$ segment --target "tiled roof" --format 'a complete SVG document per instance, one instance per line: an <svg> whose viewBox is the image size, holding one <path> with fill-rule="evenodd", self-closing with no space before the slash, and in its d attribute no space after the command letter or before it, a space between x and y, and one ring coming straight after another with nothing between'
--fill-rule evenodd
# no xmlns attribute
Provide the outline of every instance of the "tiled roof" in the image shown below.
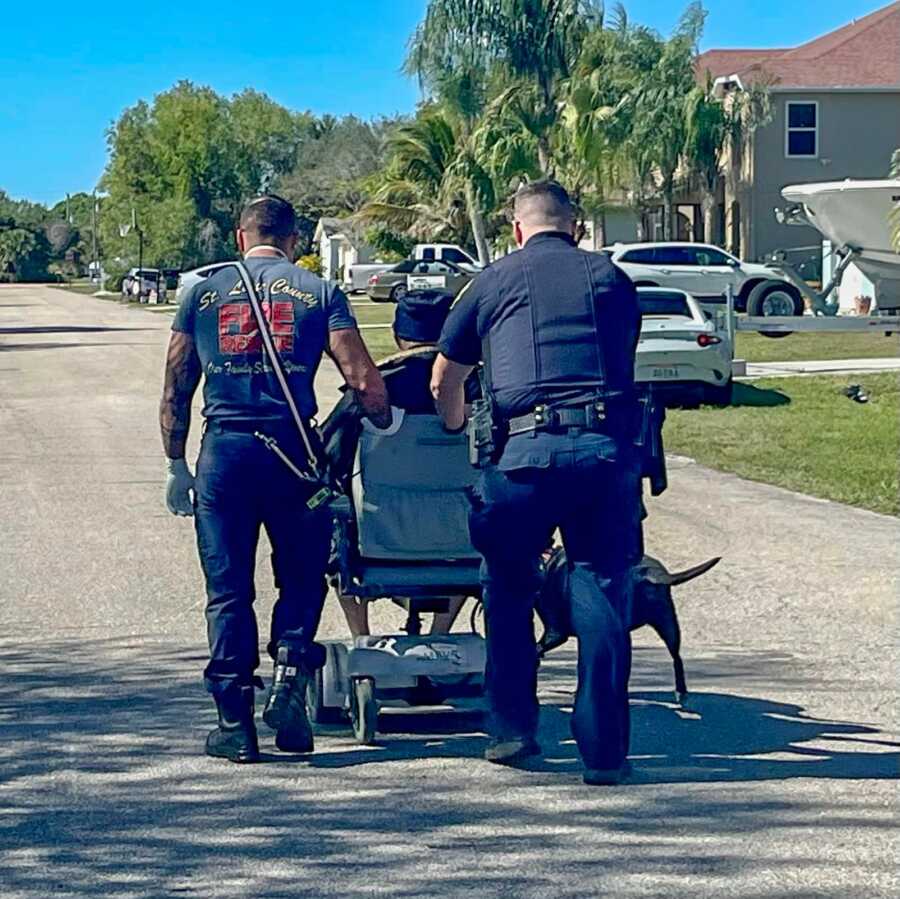
<svg viewBox="0 0 900 899"><path fill-rule="evenodd" d="M762 77L773 79L777 88L815 88L896 87L900 91L900 0L824 36L793 49L763 49L711 50L699 56L698 73L704 78L707 72L715 78L737 75L745 82Z"/></svg>

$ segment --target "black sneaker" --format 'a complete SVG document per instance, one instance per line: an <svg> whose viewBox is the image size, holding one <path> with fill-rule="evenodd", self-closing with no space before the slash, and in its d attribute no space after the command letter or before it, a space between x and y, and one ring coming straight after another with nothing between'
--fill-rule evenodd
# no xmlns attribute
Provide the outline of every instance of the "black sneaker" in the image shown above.
<svg viewBox="0 0 900 899"><path fill-rule="evenodd" d="M306 700L308 676L299 663L292 659L288 648L280 647L275 664L273 681L263 713L263 721L276 732L276 746L284 752L307 753L313 751L313 732L307 715Z"/></svg>
<svg viewBox="0 0 900 899"><path fill-rule="evenodd" d="M527 758L541 754L541 747L533 737L505 737L503 738L492 738L484 753L484 759L495 764L508 765L513 765Z"/></svg>
<svg viewBox="0 0 900 899"><path fill-rule="evenodd" d="M252 685L231 688L215 697L219 722L218 726L208 734L206 741L206 753L211 756L225 759L237 763L252 763L259 760L258 740L254 720L254 698Z"/></svg>

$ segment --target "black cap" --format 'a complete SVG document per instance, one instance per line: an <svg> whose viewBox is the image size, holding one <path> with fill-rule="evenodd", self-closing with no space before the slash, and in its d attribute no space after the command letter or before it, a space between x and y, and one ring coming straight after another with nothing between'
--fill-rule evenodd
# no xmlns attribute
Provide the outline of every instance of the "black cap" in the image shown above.
<svg viewBox="0 0 900 899"><path fill-rule="evenodd" d="M393 326L394 334L398 338L415 343L437 343L454 298L451 292L438 289L419 289L407 292L398 302Z"/></svg>

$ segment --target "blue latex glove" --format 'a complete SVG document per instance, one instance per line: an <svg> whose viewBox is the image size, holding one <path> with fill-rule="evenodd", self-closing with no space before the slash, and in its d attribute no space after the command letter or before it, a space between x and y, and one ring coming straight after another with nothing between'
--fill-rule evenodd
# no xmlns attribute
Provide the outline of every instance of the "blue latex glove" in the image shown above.
<svg viewBox="0 0 900 899"><path fill-rule="evenodd" d="M169 511L174 515L184 517L193 517L193 504L191 494L194 488L194 477L190 471L185 460L186 459L167 459L166 504Z"/></svg>

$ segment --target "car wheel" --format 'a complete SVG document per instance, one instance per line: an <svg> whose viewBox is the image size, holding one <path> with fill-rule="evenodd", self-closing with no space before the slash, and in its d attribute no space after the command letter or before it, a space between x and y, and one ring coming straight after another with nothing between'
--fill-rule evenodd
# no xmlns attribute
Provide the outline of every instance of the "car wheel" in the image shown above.
<svg viewBox="0 0 900 899"><path fill-rule="evenodd" d="M407 286L401 283L396 285L390 292L390 301L396 303L402 300L408 292Z"/></svg>
<svg viewBox="0 0 900 899"><path fill-rule="evenodd" d="M773 316L801 316L804 310L802 297L796 288L782 281L770 280L756 285L750 293L747 302L747 311L749 315L762 317ZM779 338L788 336L790 332L783 332L761 331L764 336L772 338Z"/></svg>
<svg viewBox="0 0 900 899"><path fill-rule="evenodd" d="M733 379L729 378L725 384L716 386L711 385L706 387L704 391L704 400L707 405L718 406L723 407L731 405L733 394Z"/></svg>

